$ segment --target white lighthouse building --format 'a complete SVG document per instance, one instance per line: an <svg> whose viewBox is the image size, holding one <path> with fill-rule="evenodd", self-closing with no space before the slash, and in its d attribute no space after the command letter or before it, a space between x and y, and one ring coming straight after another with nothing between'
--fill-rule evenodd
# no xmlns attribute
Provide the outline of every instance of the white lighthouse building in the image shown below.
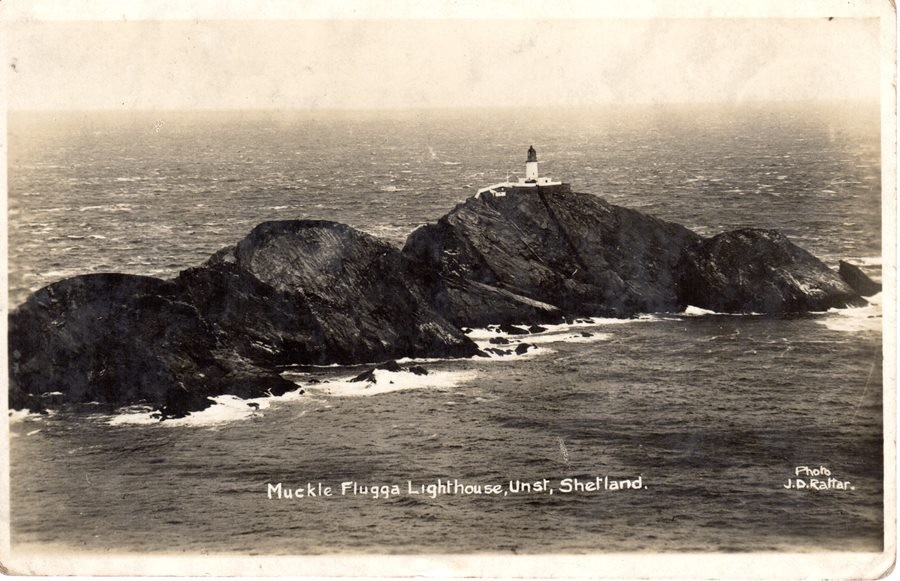
<svg viewBox="0 0 900 581"><path fill-rule="evenodd" d="M508 181L499 183L479 189L475 196L477 198L486 193L499 197L505 196L508 191L515 188L534 188L548 186L558 186L563 184L559 181L555 181L548 177L539 177L537 154L533 146L530 146L528 150L525 165L525 176L520 178L514 182Z"/></svg>
<svg viewBox="0 0 900 581"><path fill-rule="evenodd" d="M525 182L537 182L538 178L538 164L536 151L533 146L530 146L527 154L527 158L525 168Z"/></svg>

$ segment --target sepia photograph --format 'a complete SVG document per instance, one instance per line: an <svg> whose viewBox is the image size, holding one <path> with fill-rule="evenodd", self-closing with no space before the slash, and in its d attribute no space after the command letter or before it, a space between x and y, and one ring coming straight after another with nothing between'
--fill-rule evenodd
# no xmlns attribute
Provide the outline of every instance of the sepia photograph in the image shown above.
<svg viewBox="0 0 900 581"><path fill-rule="evenodd" d="M5 174L4 397L2 570L15 575L261 575L602 578L879 578L892 570L895 553L895 412L896 18L892 2L705 3L653 2L560 6L541 1L474 3L229 3L47 2L1 6Z"/></svg>

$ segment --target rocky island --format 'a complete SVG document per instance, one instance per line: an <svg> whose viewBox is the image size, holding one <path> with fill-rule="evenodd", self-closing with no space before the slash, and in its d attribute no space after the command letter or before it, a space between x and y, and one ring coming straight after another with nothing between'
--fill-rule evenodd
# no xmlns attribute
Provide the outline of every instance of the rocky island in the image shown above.
<svg viewBox="0 0 900 581"><path fill-rule="evenodd" d="M630 317L641 313L680 312L690 305L723 313L791 314L862 305L879 287L857 268L843 262L839 274L774 230L743 229L705 238L680 225L612 204L591 194L573 192L567 184L552 184L484 193L466 200L436 222L414 230L402 250L341 223L304 220L265 222L253 229L247 237L171 280L120 274L91 274L62 280L36 291L9 316L10 408L40 410L51 400L62 405L95 402L117 406L142 403L160 410L161 417L176 417L210 406L209 396L228 394L244 397L281 394L299 387L279 375L284 365L376 362L399 357L473 357L481 353L462 328L492 324L540 324L581 316Z"/></svg>

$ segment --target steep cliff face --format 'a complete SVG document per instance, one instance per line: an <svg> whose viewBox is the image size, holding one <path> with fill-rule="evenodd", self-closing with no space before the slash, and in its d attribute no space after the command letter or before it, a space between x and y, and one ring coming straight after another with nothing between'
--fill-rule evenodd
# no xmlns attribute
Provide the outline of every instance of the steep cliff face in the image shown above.
<svg viewBox="0 0 900 581"><path fill-rule="evenodd" d="M686 249L701 239L686 228L622 207L611 205L596 196L571 192L566 186L513 190L503 197L486 196L471 198L434 224L421 227L409 237L403 252L424 271L433 273L428 283L436 307L446 317L460 325L546 320L560 314L626 316L640 312L672 311L680 305L673 274Z"/></svg>
<svg viewBox="0 0 900 581"><path fill-rule="evenodd" d="M144 403L165 408L174 415L208 406L207 395L230 393L246 397L262 395L271 390L283 392L296 387L273 372L258 367L238 356L220 343L193 306L182 301L174 283L148 277L114 274L97 274L70 278L41 289L11 314L9 321L9 345L11 389L10 408L41 409L47 401L78 403L96 402L118 405ZM59 393L48 400L45 395Z"/></svg>
<svg viewBox="0 0 900 581"><path fill-rule="evenodd" d="M782 233L772 230L743 229L718 235L693 246L679 266L679 293L684 303L720 312L779 314L826 310L833 307L857 306L864 305L865 301L833 271L809 253L793 244Z"/></svg>
<svg viewBox="0 0 900 581"><path fill-rule="evenodd" d="M203 266L185 271L176 280L187 301L196 306L203 319L222 332L225 340L247 358L271 364L306 363L318 364L371 362L406 356L452 357L473 355L478 349L462 332L435 312L410 274L408 261L391 245L344 225L326 221L280 221L262 223L234 247L218 252Z"/></svg>

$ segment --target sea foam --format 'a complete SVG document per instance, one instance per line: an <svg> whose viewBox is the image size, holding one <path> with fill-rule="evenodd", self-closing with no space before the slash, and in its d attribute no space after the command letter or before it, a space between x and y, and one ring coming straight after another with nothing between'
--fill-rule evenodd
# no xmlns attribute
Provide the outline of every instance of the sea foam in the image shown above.
<svg viewBox="0 0 900 581"><path fill-rule="evenodd" d="M865 306L838 309L833 308L822 314L816 319L817 323L826 327L831 330L850 333L879 332L882 328L883 321L882 316L882 292L866 299L869 303Z"/></svg>
<svg viewBox="0 0 900 581"><path fill-rule="evenodd" d="M186 416L181 418L168 419L161 421L152 409L144 407L137 410L131 409L110 418L106 423L113 426L128 425L142 425L157 424L168 427L208 427L237 421L246 420L263 415L259 412L270 408L273 403L296 400L303 397L299 385L297 390L277 396L244 399L231 395L222 395L208 398L214 403L206 409L190 413Z"/></svg>
<svg viewBox="0 0 900 581"><path fill-rule="evenodd" d="M54 415L56 411L50 410L43 414L24 409L26 410L9 410L9 425L13 425L25 422L26 421L41 421L50 416Z"/></svg>
<svg viewBox="0 0 900 581"><path fill-rule="evenodd" d="M349 378L334 380L304 387L312 394L341 397L350 397L371 396L400 391L416 389L448 389L475 378L478 374L473 371L430 371L425 375L421 375L408 371L392 371L376 369L373 371L374 381L353 381Z"/></svg>

